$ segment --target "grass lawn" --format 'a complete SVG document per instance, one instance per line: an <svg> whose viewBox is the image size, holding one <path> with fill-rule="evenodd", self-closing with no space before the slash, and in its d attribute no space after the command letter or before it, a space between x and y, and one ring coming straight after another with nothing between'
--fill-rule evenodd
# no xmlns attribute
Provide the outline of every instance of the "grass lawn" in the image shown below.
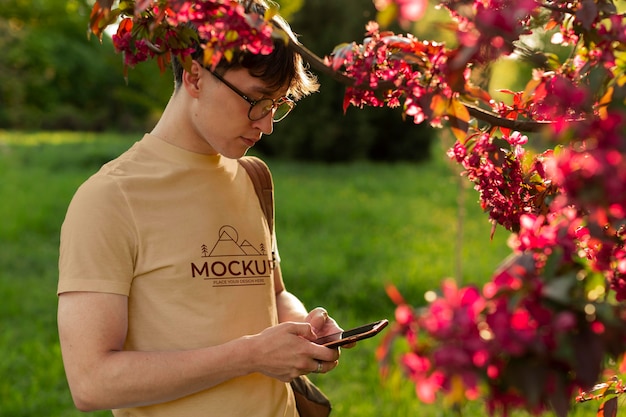
<svg viewBox="0 0 626 417"><path fill-rule="evenodd" d="M385 317L393 320L394 306L384 293L384 284L393 282L414 305L422 304L424 291L437 288L442 278L455 276L465 283L482 283L509 252L505 244L507 233L499 229L493 241L489 239L490 226L477 204L475 191L461 186L457 176L443 156L443 147L438 146L433 160L421 165L360 163L336 165L307 164L269 160L276 186L277 227L283 272L287 286L310 307L322 305L346 328ZM65 210L76 188L102 164L126 149L136 137L67 133L18 134L0 131L0 293L2 297L0 308L0 416L109 416L110 412L80 413L74 409L64 378L56 329L56 295L58 235ZM445 416L455 414L440 405L421 405L415 398L413 386L396 371L384 382L379 376L374 352L380 339L370 339L343 353L340 365L332 374L312 376L334 403L333 417L393 417L411 415ZM468 406L466 415L486 415L480 403ZM464 214L463 231L459 232L459 212Z"/></svg>

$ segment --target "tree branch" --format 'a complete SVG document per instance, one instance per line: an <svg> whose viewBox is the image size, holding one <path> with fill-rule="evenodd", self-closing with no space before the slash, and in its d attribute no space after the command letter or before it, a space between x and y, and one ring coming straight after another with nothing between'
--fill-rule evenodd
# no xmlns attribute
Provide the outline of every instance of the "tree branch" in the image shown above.
<svg viewBox="0 0 626 417"><path fill-rule="evenodd" d="M550 121L522 121L506 119L486 110L468 103L463 103L472 117L494 126L496 126L522 132L537 132L550 125ZM314 69L340 83L347 86L355 86L355 80L337 71L335 71L324 62L325 61L301 44L289 39L289 46L292 50L301 55L304 60ZM376 88L382 90L394 87L389 83L382 83ZM361 86L361 88L367 89L367 86Z"/></svg>
<svg viewBox="0 0 626 417"><path fill-rule="evenodd" d="M468 103L462 103L467 108L470 115L478 119L491 125L505 128L521 132L537 132L552 124L550 121L527 121L506 119L501 117L496 114L475 106Z"/></svg>
<svg viewBox="0 0 626 417"><path fill-rule="evenodd" d="M304 60L308 62L312 68L330 77L336 81L347 86L353 86L355 82L353 79L339 72L333 70L318 56L305 47L305 46L290 39L289 42L289 47L294 51L302 56Z"/></svg>

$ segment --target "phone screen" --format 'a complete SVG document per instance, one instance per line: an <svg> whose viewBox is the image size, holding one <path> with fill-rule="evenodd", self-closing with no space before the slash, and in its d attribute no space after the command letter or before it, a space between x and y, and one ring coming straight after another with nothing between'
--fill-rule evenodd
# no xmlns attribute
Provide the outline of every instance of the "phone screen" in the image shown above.
<svg viewBox="0 0 626 417"><path fill-rule="evenodd" d="M384 319L379 321L360 326L352 329L322 337L315 340L315 343L330 347L342 346L343 345L368 338L377 334L388 325L388 320Z"/></svg>

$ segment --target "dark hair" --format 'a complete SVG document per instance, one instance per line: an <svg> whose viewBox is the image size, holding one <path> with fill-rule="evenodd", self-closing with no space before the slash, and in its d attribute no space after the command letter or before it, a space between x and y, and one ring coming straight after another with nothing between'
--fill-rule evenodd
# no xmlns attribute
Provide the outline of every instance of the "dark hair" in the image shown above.
<svg viewBox="0 0 626 417"><path fill-rule="evenodd" d="M284 39L277 37L274 41L274 49L269 55L255 54L245 51L236 51L230 60L222 59L218 64L215 69L219 74L223 74L232 69L246 68L252 76L260 78L271 88L279 89L285 85L289 86L287 94L296 101L318 90L319 85L316 77L308 71L301 56L290 48ZM171 60L175 81L175 89L178 90L182 84L182 76L184 69L178 57ZM287 22L278 16L274 16L273 22L289 36L291 43L297 41ZM267 8L267 3L263 0L247 1L248 10L262 15ZM191 58L202 63L204 56L204 50L201 45L197 45L196 49Z"/></svg>

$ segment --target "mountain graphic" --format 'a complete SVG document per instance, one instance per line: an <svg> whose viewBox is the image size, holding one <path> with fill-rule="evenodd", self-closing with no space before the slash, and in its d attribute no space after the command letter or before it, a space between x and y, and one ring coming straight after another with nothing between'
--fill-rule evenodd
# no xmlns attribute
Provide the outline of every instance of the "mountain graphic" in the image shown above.
<svg viewBox="0 0 626 417"><path fill-rule="evenodd" d="M260 253L245 239L241 245L237 244L238 236L238 232L231 226L224 226L220 229L218 240L208 256L224 256L259 255Z"/></svg>
<svg viewBox="0 0 626 417"><path fill-rule="evenodd" d="M244 240L240 246L240 247L246 254L247 255L260 255L259 251L251 244L246 240Z"/></svg>

